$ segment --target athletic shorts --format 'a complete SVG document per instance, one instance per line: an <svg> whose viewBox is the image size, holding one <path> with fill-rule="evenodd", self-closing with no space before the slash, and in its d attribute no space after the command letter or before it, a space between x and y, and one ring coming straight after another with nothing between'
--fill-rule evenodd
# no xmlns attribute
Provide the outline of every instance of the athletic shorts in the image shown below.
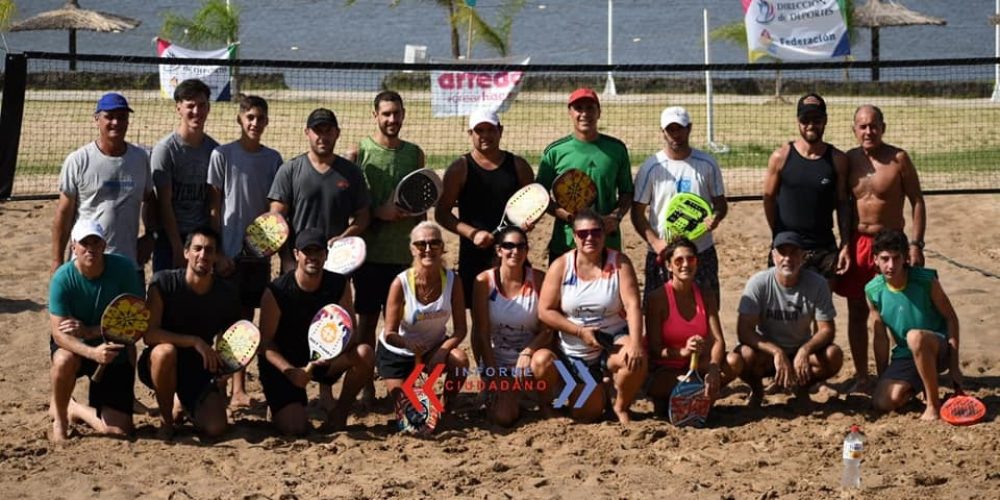
<svg viewBox="0 0 1000 500"><path fill-rule="evenodd" d="M460 255L457 271L462 282L465 305L467 309L471 309L472 305L472 296L475 280L479 273L493 267L495 257L494 250L491 248L484 251L474 252L468 252Z"/></svg>
<svg viewBox="0 0 1000 500"><path fill-rule="evenodd" d="M892 359L885 372L881 375L880 380L888 380L901 381L910 385L913 389L915 395L924 391L924 386L917 370L913 357L899 358ZM950 365L950 346L945 335L935 332L934 334L935 338L938 342L938 354L936 360L937 373L942 373L948 370Z"/></svg>
<svg viewBox="0 0 1000 500"><path fill-rule="evenodd" d="M383 379L407 379L412 373L416 366L416 357L401 355L391 351L384 346L380 339L376 348L376 365L379 376ZM429 350L421 361L426 364L428 360L444 341Z"/></svg>
<svg viewBox="0 0 1000 500"><path fill-rule="evenodd" d="M239 292L241 305L246 308L258 308L263 293L270 281L271 273L270 259L261 259L253 257L238 256L234 259L235 269L233 274L225 279L234 285Z"/></svg>
<svg viewBox="0 0 1000 500"><path fill-rule="evenodd" d="M218 385L214 382L212 374L204 369L202 356L193 348L177 347L177 379L176 394L184 409L190 414L195 414L199 405L209 393L220 391ZM155 391L156 389L152 379L151 370L151 354L154 347L147 347L139 357L137 369L139 377L143 384Z"/></svg>
<svg viewBox="0 0 1000 500"><path fill-rule="evenodd" d="M392 282L398 274L406 270L410 266L398 264L372 263L364 262L351 276L355 291L354 306L357 313L365 315L379 314L386 304L389 290Z"/></svg>
<svg viewBox="0 0 1000 500"><path fill-rule="evenodd" d="M782 351L785 355L789 362L793 362L798 352L799 348L787 348L781 347ZM773 376L777 373L772 361L766 364L764 373L761 375L765 377ZM740 351L744 344L738 343L732 351L738 355L739 355ZM773 359L773 356L769 353L763 350L757 349L756 351ZM825 346L821 349L825 349Z"/></svg>
<svg viewBox="0 0 1000 500"><path fill-rule="evenodd" d="M600 383L608 371L608 361L613 349L612 347L620 339L629 335L627 328L623 329L613 333L599 332L597 334L602 336L597 339L604 347L598 357L590 360L566 354L562 349L558 348L555 351L556 356L560 359L578 383L584 383L585 381L580 365L584 366L594 381ZM580 363L574 363L575 360Z"/></svg>
<svg viewBox="0 0 1000 500"><path fill-rule="evenodd" d="M97 410L97 415L101 417L101 410L105 407L110 408L127 415L133 415L135 368L127 361L117 362L107 365L102 376L102 380L98 382L90 379L88 394L89 405ZM98 366L98 362L80 356L81 362L76 374L76 378L85 377L92 377ZM50 360L58 348L54 341L50 337Z"/></svg>
<svg viewBox="0 0 1000 500"><path fill-rule="evenodd" d="M849 251L852 259L851 265L847 272L838 278L833 289L836 293L849 299L854 298L864 298L864 289L867 283L875 277L878 271L874 262L873 247L873 236L859 233L855 233L852 237L849 247Z"/></svg>
<svg viewBox="0 0 1000 500"><path fill-rule="evenodd" d="M697 254L698 260L695 281L701 291L713 291L718 295L720 284L718 276L718 261L717 252L714 245ZM669 272L664 264L657 263L655 253L647 252L646 256L645 269L644 299L653 291L662 287L669 278Z"/></svg>
<svg viewBox="0 0 1000 500"><path fill-rule="evenodd" d="M291 404L300 404L305 406L308 401L306 390L295 385L281 372L262 356L258 356L258 367L260 380L265 397L273 418L280 410ZM312 372L311 379L316 382L331 385L335 384L347 370L343 370L335 374L330 374L320 368Z"/></svg>
<svg viewBox="0 0 1000 500"><path fill-rule="evenodd" d="M834 246L817 248L804 250L803 261L803 269L809 269L819 274L828 280L833 279L837 277L836 271L839 254L838 249ZM767 262L769 267L774 267L773 255L769 249Z"/></svg>

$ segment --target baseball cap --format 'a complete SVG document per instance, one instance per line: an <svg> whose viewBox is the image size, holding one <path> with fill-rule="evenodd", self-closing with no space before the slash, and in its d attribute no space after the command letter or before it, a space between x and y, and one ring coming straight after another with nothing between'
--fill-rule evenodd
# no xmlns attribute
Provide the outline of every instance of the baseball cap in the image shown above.
<svg viewBox="0 0 1000 500"><path fill-rule="evenodd" d="M479 108L472 111L469 117L469 130L474 129L478 124L485 123L489 123L494 126L500 127L500 121L496 112L492 110Z"/></svg>
<svg viewBox="0 0 1000 500"><path fill-rule="evenodd" d="M323 248L327 248L327 240L324 234L320 229L314 228L308 228L298 233L298 234L295 240L295 248L300 251L312 246L317 246Z"/></svg>
<svg viewBox="0 0 1000 500"><path fill-rule="evenodd" d="M772 248L776 248L782 245L792 245L799 248L803 248L804 244L800 236L795 231L784 231L777 234L774 238Z"/></svg>
<svg viewBox="0 0 1000 500"><path fill-rule="evenodd" d="M571 105L575 102L582 99L593 99L599 106L599 100L597 95L595 91L589 88L582 87L575 90L570 96L567 105Z"/></svg>
<svg viewBox="0 0 1000 500"><path fill-rule="evenodd" d="M676 106L665 108L662 112L660 118L660 129L666 129L671 124L676 123L683 127L688 127L691 123L690 115L683 107Z"/></svg>
<svg viewBox="0 0 1000 500"><path fill-rule="evenodd" d="M104 228L96 221L91 219L79 219L74 225L71 231L71 239L76 242L79 242L90 236L96 235L103 240L106 240Z"/></svg>
<svg viewBox="0 0 1000 500"><path fill-rule="evenodd" d="M817 112L823 116L827 116L826 105L822 97L815 93L810 93L803 96L798 100L797 107L797 117L801 118L808 113L813 112Z"/></svg>
<svg viewBox="0 0 1000 500"><path fill-rule="evenodd" d="M98 101L96 106L95 113L124 109L133 112L124 96L120 94L111 92L113 93L105 93Z"/></svg>
<svg viewBox="0 0 1000 500"><path fill-rule="evenodd" d="M337 119L333 111L326 108L317 108L308 115L306 127L312 129L323 124L331 124L334 128L339 128Z"/></svg>

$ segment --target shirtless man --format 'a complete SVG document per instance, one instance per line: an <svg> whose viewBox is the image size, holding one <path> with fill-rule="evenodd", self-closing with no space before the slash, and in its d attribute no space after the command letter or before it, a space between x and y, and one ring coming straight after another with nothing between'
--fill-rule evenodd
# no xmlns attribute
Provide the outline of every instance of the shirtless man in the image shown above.
<svg viewBox="0 0 1000 500"><path fill-rule="evenodd" d="M925 207L917 172L908 154L903 150L883 142L882 138L886 128L882 111L874 105L862 105L855 111L853 129L860 146L847 152L849 163L848 185L856 202L858 224L849 244L852 266L837 283L834 291L848 299L848 336L856 372L856 382L852 390L867 392L871 389L871 380L868 373L868 343L867 324L869 312L864 293L865 285L878 273L872 254L873 236L883 228L903 230L905 224L904 213L904 199L908 199L911 205L914 226L909 243L909 262L915 266L924 266L923 250L926 219Z"/></svg>

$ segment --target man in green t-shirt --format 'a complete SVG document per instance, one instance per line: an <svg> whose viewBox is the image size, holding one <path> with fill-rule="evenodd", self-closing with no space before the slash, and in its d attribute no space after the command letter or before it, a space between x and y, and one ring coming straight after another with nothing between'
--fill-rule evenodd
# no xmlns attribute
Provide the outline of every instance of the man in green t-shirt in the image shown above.
<svg viewBox="0 0 1000 500"><path fill-rule="evenodd" d="M50 403L50 414L53 419L50 440L61 441L67 438L70 421L83 421L100 433L122 436L132 432L135 368L135 348L103 342L100 321L105 308L117 296L124 293L142 296L143 290L131 258L115 254L104 254L107 244L104 228L93 219L79 219L70 234L73 259L61 265L54 274L50 283L49 299L52 396ZM100 381L90 380L89 405L76 402L72 397L77 378L92 377L99 364L107 365Z"/></svg>
<svg viewBox="0 0 1000 500"><path fill-rule="evenodd" d="M896 410L904 405L917 393L924 391L926 407L921 420L935 420L939 418L941 404L938 392L938 374L948 369L955 384L962 383L958 360L959 344L959 321L949 299L937 278L937 271L927 268L909 266L909 242L904 232L897 229L882 229L875 236L873 244L875 263L881 274L872 279L864 288L871 314L874 318L874 352L879 378L872 401L877 410L886 412ZM890 334L895 342L890 361L888 338Z"/></svg>
<svg viewBox="0 0 1000 500"><path fill-rule="evenodd" d="M394 278L411 265L412 257L409 248L409 233L425 216L409 216L393 202L393 190L406 175L425 166L425 155L418 145L402 140L399 136L405 117L405 109L400 94L393 91L382 91L375 96L372 113L377 129L374 134L361 140L357 148L344 156L362 169L371 195L372 218L370 224L361 235L365 240L367 251L365 263L352 274L355 291L355 308L359 316L357 331L362 343L374 348L375 334L380 314L384 309L389 288ZM373 382L371 378L362 392L363 405L371 406L375 399ZM323 385L320 396L325 403L332 404L332 395L327 401L328 387Z"/></svg>
<svg viewBox="0 0 1000 500"><path fill-rule="evenodd" d="M573 133L559 139L547 146L540 161L536 181L549 189L557 176L567 170L576 168L583 171L595 182L597 190L597 197L594 208L602 216L607 246L617 250L621 249L620 223L630 207L634 189L629 154L626 146L622 141L599 132L598 124L601 114L600 102L595 92L588 88L579 88L570 95L568 102L568 114L573 126ZM573 247L573 236L570 221L573 214L556 206L551 212L556 219L548 248L550 262Z"/></svg>

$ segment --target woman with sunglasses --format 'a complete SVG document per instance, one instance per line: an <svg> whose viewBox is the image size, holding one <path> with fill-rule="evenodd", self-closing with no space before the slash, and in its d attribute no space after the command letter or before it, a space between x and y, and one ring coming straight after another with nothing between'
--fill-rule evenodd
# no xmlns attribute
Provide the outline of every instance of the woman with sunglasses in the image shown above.
<svg viewBox="0 0 1000 500"><path fill-rule="evenodd" d="M476 276L473 294L473 342L478 344L478 350L484 359L480 360L485 370L484 379L489 378L496 386L491 398L489 413L491 420L502 426L510 426L518 419L520 398L524 391L522 383L531 379L531 359L535 352L551 343L551 331L538 322L538 294L545 276L543 272L533 268L527 260L528 239L524 229L508 225L500 231L496 238L496 265ZM522 384L522 390L515 390L515 384Z"/></svg>
<svg viewBox="0 0 1000 500"><path fill-rule="evenodd" d="M653 401L656 413L661 416L667 415L669 397L680 376L689 371L691 356L698 356L698 371L704 375L706 396L714 400L721 386L732 380L739 371L726 364L726 350L716 301L713 296L703 295L695 281L698 265L697 246L690 240L683 238L671 242L664 251L669 278L663 287L652 290L647 298L645 317L651 372L647 393ZM734 363L741 364L737 356Z"/></svg>
<svg viewBox="0 0 1000 500"><path fill-rule="evenodd" d="M410 235L410 250L413 257L412 266L398 275L392 282L388 292L384 329L380 336L376 354L376 364L393 402L402 395L402 385L411 374L418 362L423 363L428 374L438 365L445 364L446 381L443 401L446 411L450 410L455 396L461 389L469 363L466 353L458 347L467 333L464 299L461 282L453 271L445 269L442 259L444 248L441 228L433 222L423 221L412 229ZM450 318L454 332L448 337L446 328Z"/></svg>
<svg viewBox="0 0 1000 500"><path fill-rule="evenodd" d="M572 220L575 248L553 261L545 278L539 300L539 319L546 325L559 332L559 345L555 352L540 348L533 358L532 368L537 378L546 381L548 387L554 387L560 378L554 363L558 360L582 383L590 376L598 383L593 393L583 402L576 401L583 386L576 390L567 404L573 408L571 415L579 420L594 421L601 417L606 407L607 389L602 381L607 371L611 374L617 395L612 408L621 423L630 422L629 408L646 375L645 355L642 344L643 324L638 286L633 265L626 255L605 247L605 235L601 217L591 209L583 209Z"/></svg>

